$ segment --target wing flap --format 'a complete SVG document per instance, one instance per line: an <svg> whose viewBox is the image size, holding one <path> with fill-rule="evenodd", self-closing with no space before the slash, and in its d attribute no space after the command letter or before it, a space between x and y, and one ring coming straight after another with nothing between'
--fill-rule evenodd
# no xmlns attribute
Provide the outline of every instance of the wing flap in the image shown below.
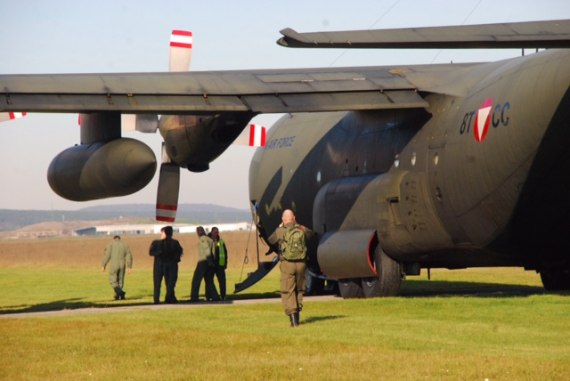
<svg viewBox="0 0 570 381"><path fill-rule="evenodd" d="M331 94L329 93L291 94L272 96L244 96L243 98L254 112L277 113L284 112L287 108L295 112L335 111L354 110L364 110L398 108L424 108L428 107L428 103L419 96L419 94L413 91L394 91L386 92L374 91L376 92L340 93Z"/></svg>
<svg viewBox="0 0 570 381"><path fill-rule="evenodd" d="M97 95L63 95L55 96L44 94L30 96L22 95L11 96L14 107L4 106L8 110L18 109L36 112L104 112L108 111L140 113L161 113L176 114L230 112L277 113L381 109L394 108L425 108L429 104L414 91L383 91L291 94L276 94L229 96L211 96L207 97L195 96L158 96L142 95L129 97L120 95L105 96Z"/></svg>

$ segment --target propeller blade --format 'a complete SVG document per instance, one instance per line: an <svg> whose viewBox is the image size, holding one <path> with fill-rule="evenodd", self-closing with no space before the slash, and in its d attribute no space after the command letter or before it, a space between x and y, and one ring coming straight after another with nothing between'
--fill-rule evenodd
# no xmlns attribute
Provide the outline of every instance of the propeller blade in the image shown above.
<svg viewBox="0 0 570 381"><path fill-rule="evenodd" d="M168 163L162 163L160 170L157 198L156 211L156 221L174 222L176 217L178 201L180 177L180 167L174 164Z"/></svg>
<svg viewBox="0 0 570 381"><path fill-rule="evenodd" d="M191 31L173 30L171 35L170 44L170 53L169 72L182 72L190 70L193 36Z"/></svg>
<svg viewBox="0 0 570 381"><path fill-rule="evenodd" d="M157 195L156 216L156 221L175 222L178 202L180 179L180 167L171 163L170 158L166 152L163 143L162 158ZM192 47L192 32L180 30L173 30L171 35L170 44L170 49L169 72L180 72L189 71L190 67ZM155 125L158 127L158 120Z"/></svg>
<svg viewBox="0 0 570 381"><path fill-rule="evenodd" d="M25 112L9 112L7 113L0 113L0 122L17 119L25 117L28 114Z"/></svg>

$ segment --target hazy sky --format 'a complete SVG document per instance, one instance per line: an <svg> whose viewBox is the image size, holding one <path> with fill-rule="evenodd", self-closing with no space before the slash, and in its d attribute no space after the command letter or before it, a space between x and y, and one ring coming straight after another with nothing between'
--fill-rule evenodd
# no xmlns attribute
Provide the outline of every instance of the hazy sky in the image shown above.
<svg viewBox="0 0 570 381"><path fill-rule="evenodd" d="M386 28L524 21L570 18L570 2L566 0L398 0L350 1L343 0L301 1L144 1L110 0L88 1L0 0L0 13L3 17L0 26L0 74L88 72L139 72L166 71L168 64L168 42L172 28L193 30L194 38L192 70L389 65L422 64L448 62L487 61L519 55L519 50L496 51L382 50L296 50L279 47L275 42L280 36L279 31L288 26L300 31ZM27 118L0 124L0 209L77 209L88 206L117 203L155 203L158 176L144 189L130 196L81 203L64 200L50 190L46 177L47 169L53 157L63 150L80 142L76 114L29 114ZM253 149L234 145L211 165L210 171L199 174L181 171L180 203L214 203L248 210L248 171ZM142 140L155 150L158 161L161 142L159 134L128 133L123 135ZM269 126L276 119L275 115L257 117L255 121Z"/></svg>

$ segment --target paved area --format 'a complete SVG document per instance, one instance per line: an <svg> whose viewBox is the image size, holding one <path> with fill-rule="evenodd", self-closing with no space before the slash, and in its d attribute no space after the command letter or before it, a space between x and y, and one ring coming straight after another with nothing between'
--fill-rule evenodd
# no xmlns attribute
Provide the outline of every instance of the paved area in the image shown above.
<svg viewBox="0 0 570 381"><path fill-rule="evenodd" d="M148 311L170 309L182 309L197 308L214 307L218 308L229 307L236 305L266 304L273 303L280 303L280 298L265 298L263 299L244 299L219 302L180 303L176 304L153 304L125 306L99 307L68 309L54 311L32 312L14 313L0 314L0 319L19 318L56 317L62 317L82 315L89 315L115 313L137 311ZM322 296L306 296L304 300L312 302L331 301L341 299L333 295L324 295Z"/></svg>

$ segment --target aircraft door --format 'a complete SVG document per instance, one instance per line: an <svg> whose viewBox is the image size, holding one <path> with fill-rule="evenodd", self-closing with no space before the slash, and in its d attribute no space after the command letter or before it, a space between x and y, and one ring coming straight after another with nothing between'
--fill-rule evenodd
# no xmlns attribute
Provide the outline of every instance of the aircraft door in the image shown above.
<svg viewBox="0 0 570 381"><path fill-rule="evenodd" d="M459 147L449 146L458 142L448 142L446 138L445 131L438 136L435 136L428 146L426 161L427 178L426 201L431 200L433 211L437 216L438 220L453 239L454 243L468 242L468 238L457 221L455 212L451 205L452 191L457 191L457 187L454 187L453 182L456 178L452 175L457 172L456 166L461 165L457 160L450 156L450 147L452 152Z"/></svg>

